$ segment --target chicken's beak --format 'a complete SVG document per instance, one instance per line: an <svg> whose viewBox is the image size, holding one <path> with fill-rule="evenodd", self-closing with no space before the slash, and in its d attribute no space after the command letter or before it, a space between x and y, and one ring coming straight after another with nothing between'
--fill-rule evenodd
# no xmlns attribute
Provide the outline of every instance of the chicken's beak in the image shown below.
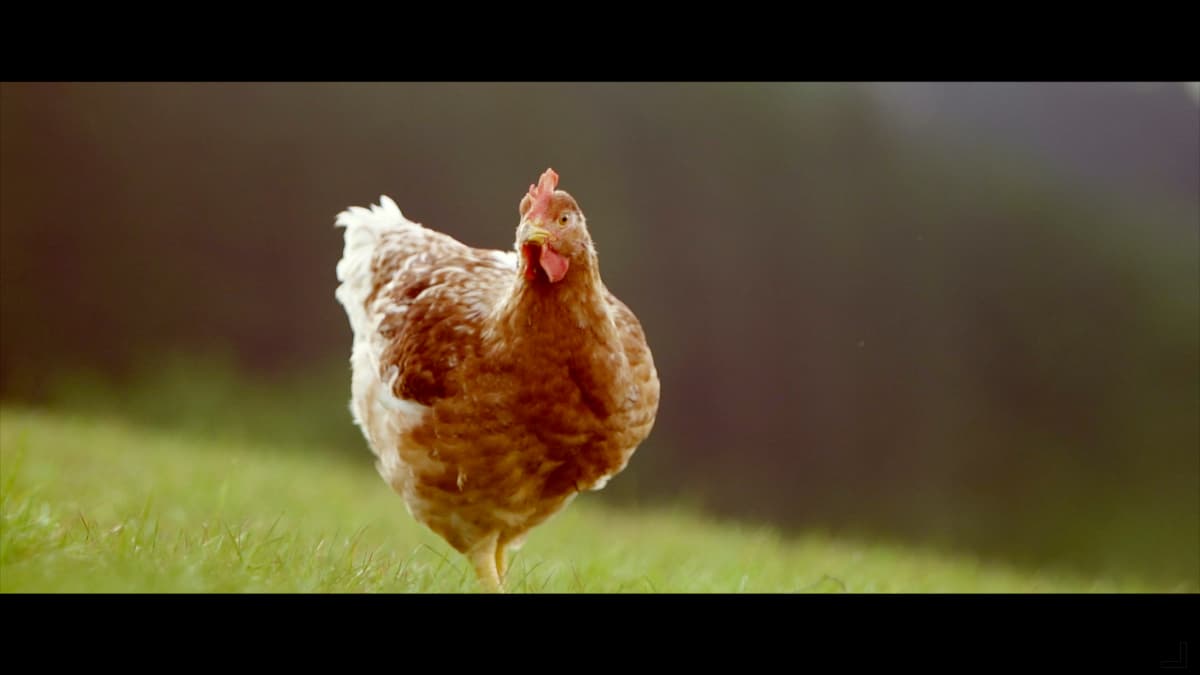
<svg viewBox="0 0 1200 675"><path fill-rule="evenodd" d="M523 244L534 244L542 247L551 237L551 233L547 230L534 224L529 221L524 221L521 226L522 232L521 240Z"/></svg>
<svg viewBox="0 0 1200 675"><path fill-rule="evenodd" d="M569 260L555 250L556 235L544 227L536 220L526 220L521 223L519 231L520 251L524 261L524 273L527 280L537 279L538 269L542 270L551 283L555 283L563 279L569 266Z"/></svg>

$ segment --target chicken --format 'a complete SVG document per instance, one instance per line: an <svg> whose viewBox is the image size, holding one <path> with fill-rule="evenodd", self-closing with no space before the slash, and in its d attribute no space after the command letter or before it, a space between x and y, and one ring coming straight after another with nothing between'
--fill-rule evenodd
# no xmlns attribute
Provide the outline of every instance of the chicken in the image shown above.
<svg viewBox="0 0 1200 675"><path fill-rule="evenodd" d="M469 560L484 591L503 591L508 550L518 548L531 530L567 506L580 492L598 490L623 469L654 426L661 387L644 331L634 313L605 287L585 217L573 196L557 188L558 176L551 168L520 199L514 251L474 249L447 235L406 219L393 201L384 195L370 210L355 206L337 215L336 224L345 228L343 257L338 263L336 297L344 308L353 333L350 411L375 456L378 473L403 500L409 513Z"/></svg>

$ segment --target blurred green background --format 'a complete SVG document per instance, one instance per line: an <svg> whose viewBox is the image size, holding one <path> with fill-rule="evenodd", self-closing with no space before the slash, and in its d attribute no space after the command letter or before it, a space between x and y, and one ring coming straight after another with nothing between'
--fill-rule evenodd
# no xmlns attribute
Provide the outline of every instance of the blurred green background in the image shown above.
<svg viewBox="0 0 1200 675"><path fill-rule="evenodd" d="M326 84L66 84L4 83L0 109L0 396L6 402L118 416L200 435L264 439L308 452L335 452L369 470L372 459L348 414L350 330L333 294L342 233L332 226L337 211L390 195L407 216L479 247L511 247L520 197L544 168L553 167L587 214L607 284L639 314L655 352L664 390L657 427L625 473L595 498L630 504L686 502L707 513L799 531L845 532L979 553L1026 565L1133 571L1148 578L1198 580L1200 554L1200 88L1181 84L1052 83Z"/></svg>

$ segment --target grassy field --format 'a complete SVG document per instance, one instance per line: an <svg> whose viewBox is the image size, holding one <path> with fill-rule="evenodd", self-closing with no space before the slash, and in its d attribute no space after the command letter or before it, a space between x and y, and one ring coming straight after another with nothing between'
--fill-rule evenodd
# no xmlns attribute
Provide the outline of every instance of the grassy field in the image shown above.
<svg viewBox="0 0 1200 675"><path fill-rule="evenodd" d="M230 442L205 441L132 426L122 422L8 408L0 411L0 592L477 592L467 561L408 517L400 501L374 472L365 449L362 463L341 461L324 454ZM821 536L786 538L771 529L709 521L681 509L615 509L583 495L571 508L538 530L515 557L508 580L509 592L1099 592L1194 591L1191 587L1155 587L1130 579L1092 579L1046 571L1017 570L961 556Z"/></svg>

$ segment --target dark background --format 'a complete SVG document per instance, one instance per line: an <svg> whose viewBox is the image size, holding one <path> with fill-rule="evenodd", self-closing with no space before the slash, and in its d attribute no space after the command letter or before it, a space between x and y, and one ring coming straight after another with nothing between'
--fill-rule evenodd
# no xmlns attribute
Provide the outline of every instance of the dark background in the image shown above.
<svg viewBox="0 0 1200 675"><path fill-rule="evenodd" d="M407 216L481 247L510 248L521 195L545 168L553 167L587 213L607 284L639 314L654 350L664 389L654 435L601 497L626 503L685 502L721 516L966 550L1024 565L1122 572L1198 586L1200 575L1200 88L1175 84L497 84L57 84L5 83L0 101L0 394L7 403L114 414L197 433L239 435L339 453L370 470L370 457L348 415L350 331L333 294L342 234L332 224L338 210L392 196Z"/></svg>

